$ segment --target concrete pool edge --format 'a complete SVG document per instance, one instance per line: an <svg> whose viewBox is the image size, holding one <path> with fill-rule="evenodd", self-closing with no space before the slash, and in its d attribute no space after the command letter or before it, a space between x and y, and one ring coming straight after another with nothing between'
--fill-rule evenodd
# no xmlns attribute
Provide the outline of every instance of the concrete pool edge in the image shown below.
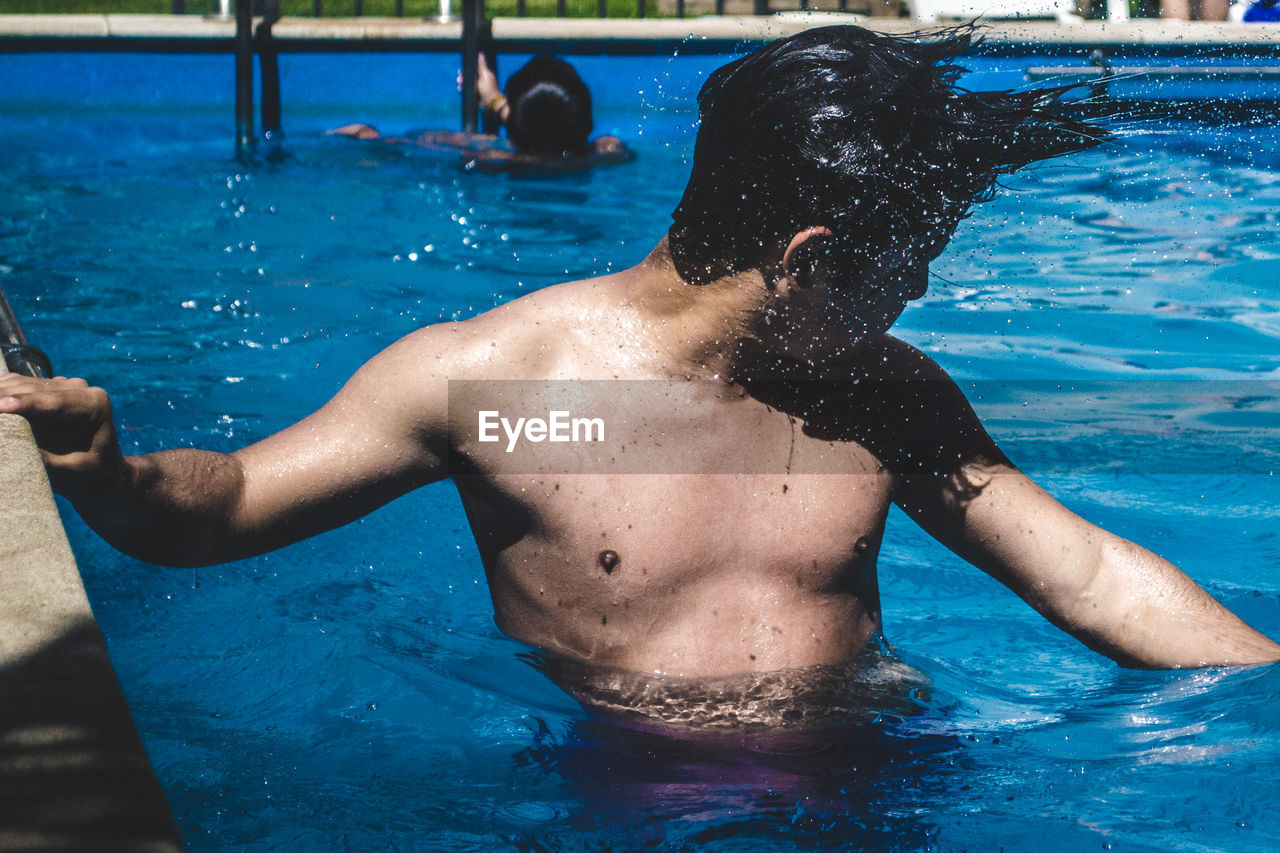
<svg viewBox="0 0 1280 853"><path fill-rule="evenodd" d="M494 37L512 52L609 53L725 52L740 44L771 39L829 23L850 23L885 32L908 32L931 27L912 20L822 12L793 12L764 16L713 16L677 19L495 18L493 24ZM1140 19L1126 22L1086 21L1065 24L1051 21L998 21L985 24L986 48L993 52L1078 51L1085 47L1110 47L1118 50L1252 52L1280 56L1280 26ZM77 15L0 15L0 49L11 51L112 50L172 52L230 52L233 48L235 22L194 15L81 14ZM280 51L420 51L449 52L457 50L462 25L411 18L286 18L272 28Z"/></svg>
<svg viewBox="0 0 1280 853"><path fill-rule="evenodd" d="M95 849L177 851L183 848L166 799L154 774L112 668L27 421L13 415L0 415L0 602L0 850L54 850Z"/></svg>

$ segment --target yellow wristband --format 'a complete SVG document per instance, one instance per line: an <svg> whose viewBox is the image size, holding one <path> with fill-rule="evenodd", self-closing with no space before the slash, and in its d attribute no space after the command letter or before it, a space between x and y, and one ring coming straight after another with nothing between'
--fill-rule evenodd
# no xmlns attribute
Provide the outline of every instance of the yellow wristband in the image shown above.
<svg viewBox="0 0 1280 853"><path fill-rule="evenodd" d="M486 104L485 109L492 112L497 113L506 102L505 95L499 94L492 99Z"/></svg>

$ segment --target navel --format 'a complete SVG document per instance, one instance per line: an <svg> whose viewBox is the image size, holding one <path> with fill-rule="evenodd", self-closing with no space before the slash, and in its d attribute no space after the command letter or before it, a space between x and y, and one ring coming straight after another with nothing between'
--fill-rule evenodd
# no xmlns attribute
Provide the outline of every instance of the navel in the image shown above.
<svg viewBox="0 0 1280 853"><path fill-rule="evenodd" d="M598 563L606 573L611 573L619 565L620 559L616 551L609 549L601 551L598 555Z"/></svg>

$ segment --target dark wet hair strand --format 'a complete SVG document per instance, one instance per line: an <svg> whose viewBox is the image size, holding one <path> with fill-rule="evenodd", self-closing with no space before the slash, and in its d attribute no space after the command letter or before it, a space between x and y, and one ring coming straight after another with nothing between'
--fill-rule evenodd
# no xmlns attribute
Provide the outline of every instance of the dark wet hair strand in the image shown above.
<svg viewBox="0 0 1280 853"><path fill-rule="evenodd" d="M781 240L803 227L825 225L833 229L861 276L930 259L943 249L955 228L975 204L990 198L999 178L1034 162L1088 149L1110 137L1105 128L1071 117L1060 100L1073 87L1016 91L970 92L955 85L963 69L954 61L980 43L975 27L966 26L929 35L889 36L850 26L816 28L772 43L713 72L699 94L700 120L692 173L669 232L671 250L680 274L696 284L761 265Z"/></svg>

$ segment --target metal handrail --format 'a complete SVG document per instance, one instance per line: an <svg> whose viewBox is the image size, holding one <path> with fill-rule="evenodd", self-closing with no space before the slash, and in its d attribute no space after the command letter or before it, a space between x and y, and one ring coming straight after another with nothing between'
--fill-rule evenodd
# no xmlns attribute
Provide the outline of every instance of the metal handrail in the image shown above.
<svg viewBox="0 0 1280 853"><path fill-rule="evenodd" d="M10 372L35 377L51 377L53 372L48 358L43 352L27 343L16 318L1 288L0 291L0 350L3 354L4 364Z"/></svg>
<svg viewBox="0 0 1280 853"><path fill-rule="evenodd" d="M263 16L256 29L253 25L254 0L235 0L235 122L236 127L235 144L237 156L243 159L248 158L255 142L254 129L254 95L253 56L257 53L261 76L261 120L264 140L277 141L282 137L280 88L277 52L271 28L280 19L279 0L261 0Z"/></svg>
<svg viewBox="0 0 1280 853"><path fill-rule="evenodd" d="M244 156L253 146L254 115L253 104L253 74L252 65L254 49L252 37L252 0L235 0L236 35L235 40L235 92L236 150L238 155Z"/></svg>
<svg viewBox="0 0 1280 853"><path fill-rule="evenodd" d="M462 130L467 133L476 133L479 108L479 100L476 83L478 75L481 34L485 21L483 0L463 0L463 5L461 49L462 57Z"/></svg>
<svg viewBox="0 0 1280 853"><path fill-rule="evenodd" d="M264 0L263 16L254 33L253 39L258 58L261 81L261 104L260 109L263 135L266 140L279 140L282 136L281 108L278 55L271 27L280 20L279 0Z"/></svg>

